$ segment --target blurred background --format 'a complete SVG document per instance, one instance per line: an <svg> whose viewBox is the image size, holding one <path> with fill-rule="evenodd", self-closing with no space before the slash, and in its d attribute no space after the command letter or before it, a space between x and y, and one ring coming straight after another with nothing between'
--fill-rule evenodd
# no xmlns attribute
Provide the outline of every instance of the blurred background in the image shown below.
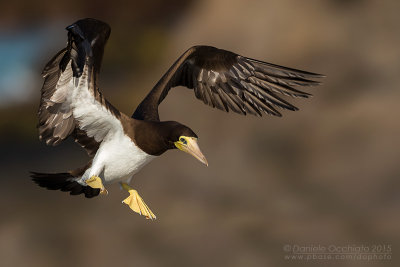
<svg viewBox="0 0 400 267"><path fill-rule="evenodd" d="M86 1L71 0L67 1L0 1L0 250L1 266L308 266L312 262L284 260L284 244L315 245L364 245L385 244L392 245L392 259L385 261L322 261L323 265L364 266L399 265L400 224L399 163L400 155L399 92L400 78L400 1L334 0L279 1L211 0ZM81 196L73 196L57 191L48 191L35 185L28 176L28 171L61 172L83 165L87 160L86 153L70 140L56 147L47 147L38 140L36 115L43 80L40 74L47 61L67 43L66 26L83 17L98 18L111 24L112 33L106 48L100 78L100 88L109 101L129 116L137 105L178 56L192 45L207 44L233 51L239 54L273 63L327 75L322 86L308 89L314 98L290 100L301 109L297 112L283 111L284 118L240 116L213 110L194 98L194 93L181 87L173 90L160 107L161 120L177 120L191 127L199 136L200 145L210 164L208 168L184 153L170 151L147 166L131 182L158 217L153 223L132 212L120 201L127 196L117 185L109 186L109 195L88 200Z"/></svg>

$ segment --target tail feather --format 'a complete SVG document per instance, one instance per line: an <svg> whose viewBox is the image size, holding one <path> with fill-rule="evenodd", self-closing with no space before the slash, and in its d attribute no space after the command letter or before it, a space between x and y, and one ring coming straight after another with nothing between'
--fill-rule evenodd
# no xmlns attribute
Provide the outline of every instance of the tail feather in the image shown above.
<svg viewBox="0 0 400 267"><path fill-rule="evenodd" d="M34 182L40 186L46 188L50 190L60 190L66 192L70 192L71 195L75 195L84 194L86 198L91 198L96 196L100 194L100 189L96 189L88 186L83 185L77 182L78 178L70 174L72 173L56 173L52 174L48 173L43 173L31 172L31 177Z"/></svg>

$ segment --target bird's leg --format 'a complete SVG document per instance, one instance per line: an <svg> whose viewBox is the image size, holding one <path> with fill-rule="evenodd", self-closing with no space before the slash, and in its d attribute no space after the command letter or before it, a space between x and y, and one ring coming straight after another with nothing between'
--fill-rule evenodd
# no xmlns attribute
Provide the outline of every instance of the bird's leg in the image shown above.
<svg viewBox="0 0 400 267"><path fill-rule="evenodd" d="M130 196L129 196L121 202L126 204L135 212L146 217L146 219L150 219L152 220L157 218L154 214L145 203L136 190L131 187L126 183L120 183L121 187L127 191L129 192Z"/></svg>
<svg viewBox="0 0 400 267"><path fill-rule="evenodd" d="M89 178L90 179L85 180L85 183L89 186L93 188L100 189L100 194L107 195L108 193L107 189L104 186L100 177L94 175Z"/></svg>

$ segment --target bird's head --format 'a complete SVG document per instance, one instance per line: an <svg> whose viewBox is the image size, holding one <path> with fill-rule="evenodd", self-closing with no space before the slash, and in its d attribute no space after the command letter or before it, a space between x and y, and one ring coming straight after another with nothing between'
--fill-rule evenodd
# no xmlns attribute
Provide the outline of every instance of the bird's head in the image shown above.
<svg viewBox="0 0 400 267"><path fill-rule="evenodd" d="M208 166L208 162L203 154L200 149L197 142L198 138L196 134L188 127L179 123L174 122L174 125L170 129L169 137L168 138L172 148L177 148L180 150L190 154L204 164Z"/></svg>

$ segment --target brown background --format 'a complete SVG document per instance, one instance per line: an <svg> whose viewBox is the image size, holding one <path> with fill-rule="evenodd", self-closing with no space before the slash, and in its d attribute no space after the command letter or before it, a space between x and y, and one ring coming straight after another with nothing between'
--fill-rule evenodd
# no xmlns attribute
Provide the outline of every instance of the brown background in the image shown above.
<svg viewBox="0 0 400 267"><path fill-rule="evenodd" d="M400 32L400 1L316 1L247 1L243 0L197 1L85 1L61 1L36 2L2 1L0 5L0 42L7 42L10 35L22 35L39 29L49 29L42 37L37 59L31 64L34 80L24 89L25 101L2 101L0 108L0 266L290 266L331 263L346 266L399 265L400 212L399 176L400 142L399 108ZM105 51L100 86L106 97L123 112L131 114L135 107L177 57L191 45L206 44L228 49L243 55L274 63L326 74L323 86L308 90L315 95L311 100L292 100L301 108L299 112L284 111L284 118L256 118L224 113L210 108L195 99L191 91L180 88L175 89L161 106L161 119L179 121L191 127L199 136L200 145L210 164L208 168L182 152L171 151L154 161L135 176L133 184L159 218L151 223L119 203L127 195L115 185L109 187L110 195L89 200L59 192L47 191L34 185L28 177L28 171L64 171L84 164L87 158L84 152L71 141L54 148L38 142L35 126L41 80L40 73L46 61L65 45L66 39L64 27L82 17L93 17L107 21L112 26L112 34ZM392 261L284 261L284 244L317 245L361 245L392 244Z"/></svg>

